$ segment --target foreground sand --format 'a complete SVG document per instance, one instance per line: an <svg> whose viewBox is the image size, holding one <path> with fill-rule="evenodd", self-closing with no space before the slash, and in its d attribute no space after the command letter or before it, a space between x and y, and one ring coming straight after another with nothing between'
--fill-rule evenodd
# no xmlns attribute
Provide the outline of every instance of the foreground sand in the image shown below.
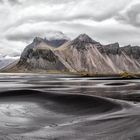
<svg viewBox="0 0 140 140"><path fill-rule="evenodd" d="M140 121L139 117L134 116L140 114L140 108L135 107L125 102L116 102L112 100L94 96L77 95L53 94L30 90L22 90L16 91L4 92L0 94L1 98L0 99L0 139L9 140L35 140L46 139L50 140L54 139L59 139L61 140L66 139L70 140L77 139L86 139L90 140L95 139L100 139L104 137L107 139L117 139L117 135L118 136L122 135L122 138L131 135L135 132L136 125L140 125L139 121ZM129 131L129 133L125 134L124 131ZM133 123L137 120L137 124ZM119 124L124 123L123 126Z"/></svg>
<svg viewBox="0 0 140 140"><path fill-rule="evenodd" d="M139 140L140 138L140 103L139 105L140 97L139 93L140 89L140 80L122 80L118 79L118 80L111 78L107 79L79 77L70 75L47 75L15 74L1 74L0 77L0 140Z"/></svg>

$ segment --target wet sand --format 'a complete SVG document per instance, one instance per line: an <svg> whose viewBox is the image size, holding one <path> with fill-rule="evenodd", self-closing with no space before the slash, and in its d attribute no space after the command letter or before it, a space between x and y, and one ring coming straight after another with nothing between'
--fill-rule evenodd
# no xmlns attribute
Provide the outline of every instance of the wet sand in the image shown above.
<svg viewBox="0 0 140 140"><path fill-rule="evenodd" d="M0 86L1 91L0 94L0 139L9 140L70 140L136 140L140 139L139 132L140 134L140 110L139 97L140 81L138 80L123 81L103 80L90 79L90 78L73 77L62 75L26 75L16 75L11 76L7 75L0 75L0 81L1 85Z"/></svg>

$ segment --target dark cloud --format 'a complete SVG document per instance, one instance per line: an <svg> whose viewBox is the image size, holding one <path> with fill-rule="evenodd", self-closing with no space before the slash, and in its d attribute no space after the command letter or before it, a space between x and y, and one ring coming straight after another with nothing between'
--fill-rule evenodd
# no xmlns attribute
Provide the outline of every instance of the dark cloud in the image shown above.
<svg viewBox="0 0 140 140"><path fill-rule="evenodd" d="M21 41L26 42L31 41L34 37L38 36L42 36L43 32L42 34L42 31L39 30L35 32L33 31L31 31L27 33L26 32L24 33L21 32L17 33L10 34L9 32L9 34L5 36L7 40L12 41Z"/></svg>
<svg viewBox="0 0 140 140"><path fill-rule="evenodd" d="M11 5L20 4L19 0L8 0L8 1Z"/></svg>
<svg viewBox="0 0 140 140"><path fill-rule="evenodd" d="M116 17L117 20L121 22L125 23L138 27L140 27L140 3L136 3L138 4L135 4L131 6L122 13L118 14Z"/></svg>
<svg viewBox="0 0 140 140"><path fill-rule="evenodd" d="M0 3L4 3L2 4L9 3L11 5L15 5L20 4L22 3L18 0L6 0L8 1L4 0L0 0Z"/></svg>
<svg viewBox="0 0 140 140"><path fill-rule="evenodd" d="M33 34L19 34L21 33L12 35L10 34L6 36L6 39L10 41L27 41L32 39L33 38Z"/></svg>

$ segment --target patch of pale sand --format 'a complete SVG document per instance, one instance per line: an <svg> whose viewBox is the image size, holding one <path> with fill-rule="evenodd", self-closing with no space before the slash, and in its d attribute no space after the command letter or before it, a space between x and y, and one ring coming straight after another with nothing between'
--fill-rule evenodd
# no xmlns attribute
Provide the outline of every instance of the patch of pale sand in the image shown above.
<svg viewBox="0 0 140 140"><path fill-rule="evenodd" d="M33 129L34 131L34 127L36 129L39 127L38 122L35 122L35 118L41 117L39 115L44 113L44 109L41 108L38 104L31 102L14 102L16 103L10 102L5 102L1 103L0 104L0 133L14 133L19 132L23 133Z"/></svg>

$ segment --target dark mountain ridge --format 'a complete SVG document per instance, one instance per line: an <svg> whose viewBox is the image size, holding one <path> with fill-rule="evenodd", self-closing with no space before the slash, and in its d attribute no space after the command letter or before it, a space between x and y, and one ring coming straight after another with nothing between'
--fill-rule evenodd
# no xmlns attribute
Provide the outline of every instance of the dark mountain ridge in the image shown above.
<svg viewBox="0 0 140 140"><path fill-rule="evenodd" d="M60 42L55 45L51 43L53 42L47 42L50 40L43 39L39 37L35 38L32 43L25 48L17 65L12 67L16 67L16 71L22 67L23 72L25 67L27 71L29 70L31 71L37 69L44 70L48 71L49 70L77 72L80 73L80 72L84 72L92 74L117 74L125 71L139 73L140 69L140 47L138 46L133 46L135 47L129 46L121 47L120 48L119 43L115 43L106 45L102 45L102 44L92 39L92 38L85 34L82 34L78 36L78 37L71 41L70 40L66 40L61 38ZM10 71L10 69L7 70Z"/></svg>

